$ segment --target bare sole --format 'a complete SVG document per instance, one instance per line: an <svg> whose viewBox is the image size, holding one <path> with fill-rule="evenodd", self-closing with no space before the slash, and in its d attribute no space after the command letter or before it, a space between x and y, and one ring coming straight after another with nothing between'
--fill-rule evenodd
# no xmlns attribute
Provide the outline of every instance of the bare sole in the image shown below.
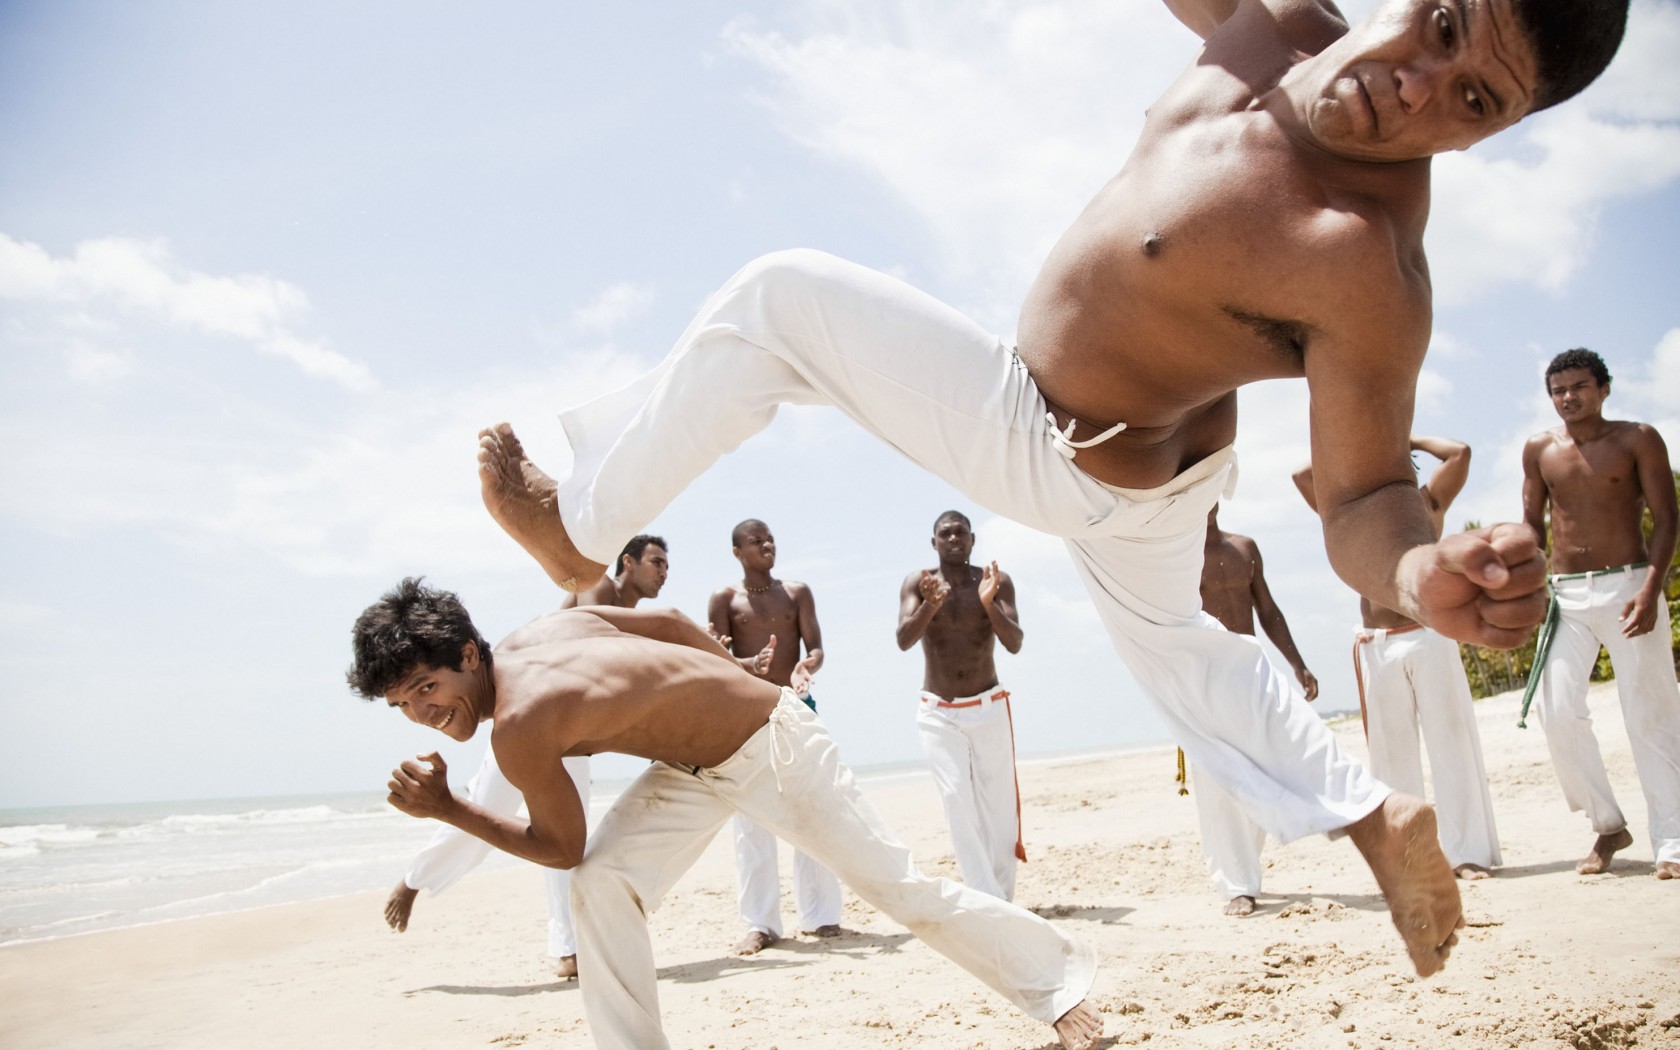
<svg viewBox="0 0 1680 1050"><path fill-rule="evenodd" d="M478 458L482 500L496 523L538 562L548 576L561 588L574 593L593 585L603 577L606 567L583 556L569 538L558 514L556 482L529 460L511 426L504 422L480 431Z"/></svg>
<svg viewBox="0 0 1680 1050"><path fill-rule="evenodd" d="M1377 809L1348 828L1349 834L1369 865L1390 908L1391 916L1419 976L1428 976L1442 969L1457 939L1457 929L1464 925L1461 901L1454 874L1438 844L1435 810L1421 799L1397 793L1389 796Z"/></svg>

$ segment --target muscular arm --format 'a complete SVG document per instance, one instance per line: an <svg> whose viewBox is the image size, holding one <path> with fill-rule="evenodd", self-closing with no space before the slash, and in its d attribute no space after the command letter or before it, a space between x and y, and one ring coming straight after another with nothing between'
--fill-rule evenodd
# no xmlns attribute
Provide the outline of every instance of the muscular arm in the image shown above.
<svg viewBox="0 0 1680 1050"><path fill-rule="evenodd" d="M991 562L984 571L980 587L980 597L994 633L1009 653L1014 654L1019 652L1024 638L1024 633L1019 623L1012 578L997 568L996 562Z"/></svg>
<svg viewBox="0 0 1680 1050"><path fill-rule="evenodd" d="M900 649L905 652L921 640L942 603L942 599L925 599L922 592L924 578L931 575L924 570L918 570L907 575L901 587L900 598L900 609L896 637Z"/></svg>
<svg viewBox="0 0 1680 1050"><path fill-rule="evenodd" d="M1531 531L1508 523L1437 540L1407 458L1415 387L1427 335L1428 305L1426 288L1411 302L1386 303L1328 302L1328 316L1346 319L1345 333L1313 341L1305 357L1311 400L1313 485L1322 518L1327 553L1338 574L1371 602L1418 620L1455 639L1503 647L1520 645L1544 612L1543 569Z"/></svg>
<svg viewBox="0 0 1680 1050"><path fill-rule="evenodd" d="M1416 451L1422 451L1440 460L1424 487L1427 499L1431 501L1435 510L1443 514L1460 493L1467 481L1471 450L1468 445L1448 438L1413 436L1410 447Z"/></svg>
<svg viewBox="0 0 1680 1050"><path fill-rule="evenodd" d="M1237 8L1239 0L1163 0L1166 7L1177 19L1205 41L1218 26L1227 20Z"/></svg>
<svg viewBox="0 0 1680 1050"><path fill-rule="evenodd" d="M800 663L807 673L813 675L823 666L824 658L821 630L815 609L814 597L808 585L800 585L796 597L799 637L805 648L806 656Z"/></svg>
<svg viewBox="0 0 1680 1050"><path fill-rule="evenodd" d="M647 610L606 606L593 606L579 611L596 616L621 631L658 641L686 646L716 655L737 666L740 662L701 626L676 609Z"/></svg>
<svg viewBox="0 0 1680 1050"><path fill-rule="evenodd" d="M1677 533L1677 502L1672 472L1665 444L1655 428L1640 424L1633 441L1638 475L1644 500L1652 516L1653 527L1648 544L1649 569L1640 593L1622 613L1624 634L1633 637L1649 632L1654 626L1658 601L1675 549Z"/></svg>
<svg viewBox="0 0 1680 1050"><path fill-rule="evenodd" d="M1308 669L1293 639L1285 618L1272 595L1264 576L1263 563L1257 544L1248 543L1253 567L1250 586L1250 594L1257 619L1267 636L1289 664L1306 693L1306 699L1313 700L1317 694L1317 682Z"/></svg>
<svg viewBox="0 0 1680 1050"><path fill-rule="evenodd" d="M507 753L498 759L509 782L523 793L530 819L524 823L453 795L447 785L447 767L437 752L402 763L388 784L391 804L408 815L438 819L501 850L544 866L568 869L581 862L586 835L585 815L575 784L559 760L540 746L541 739L517 726L505 726L494 745Z"/></svg>
<svg viewBox="0 0 1680 1050"><path fill-rule="evenodd" d="M1523 478L1521 497L1524 521L1534 532L1541 550L1545 551L1550 543L1546 524L1546 513L1549 501L1549 489L1541 473L1540 458L1545 445L1550 441L1549 435L1543 433L1532 436L1525 444L1522 456Z"/></svg>

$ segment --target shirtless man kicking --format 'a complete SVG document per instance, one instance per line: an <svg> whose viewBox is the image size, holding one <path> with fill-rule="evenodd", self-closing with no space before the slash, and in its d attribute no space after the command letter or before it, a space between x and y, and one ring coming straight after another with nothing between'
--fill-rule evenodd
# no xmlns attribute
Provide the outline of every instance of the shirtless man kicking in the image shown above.
<svg viewBox="0 0 1680 1050"><path fill-rule="evenodd" d="M1423 796L1425 781L1420 736L1427 746L1442 848L1457 877L1466 880L1486 879L1503 861L1471 693L1456 642L1400 613L1360 597L1362 627L1355 632L1353 661L1372 774L1398 791ZM1468 480L1471 447L1446 437L1413 436L1410 447L1439 461L1417 489L1436 537L1444 533L1446 513ZM1317 508L1311 463L1294 473L1294 482L1310 507Z"/></svg>
<svg viewBox="0 0 1680 1050"><path fill-rule="evenodd" d="M1026 859L1021 823L1009 692L1000 686L994 660L997 640L1011 653L1019 653L1024 636L1016 610L1013 580L992 561L983 570L969 564L975 539L967 515L951 509L935 520L932 544L938 558L937 567L910 572L901 585L897 643L902 651L921 641L925 667L916 723L943 804L958 866L967 885L1012 901L1018 862Z"/></svg>
<svg viewBox="0 0 1680 1050"><path fill-rule="evenodd" d="M448 825L439 827L427 845L415 855L404 878L393 888L383 908L387 924L398 933L406 931L417 896L423 890L439 894L476 866L489 854L489 844ZM656 597L668 578L668 546L664 538L641 533L629 541L620 553L615 576L604 576L593 588L563 595L561 608L601 605L633 609L642 599ZM577 976L576 946L570 905L570 873L561 869L544 868L549 919L548 954L555 962L555 975L565 980ZM469 801L499 815L512 817L524 800L497 767L494 748L486 748L480 768L467 784ZM578 790L581 806L587 815L591 782L588 756L564 758L564 764Z"/></svg>
<svg viewBox="0 0 1680 1050"><path fill-rule="evenodd" d="M445 764L435 752L401 764L389 780L390 804L412 816L437 818L516 856L572 871L583 1003L596 1045L614 1050L650 1050L670 1045L662 1029L647 914L697 858L732 812L743 812L840 873L854 891L1035 1018L1052 1024L1065 1047L1086 1050L1102 1035L1102 1016L1085 1001L1095 976L1095 953L1036 915L963 885L922 875L861 795L817 716L792 693L745 671L707 631L677 612L594 607L558 611L514 631L492 652L455 595L407 579L362 613L355 624L349 685L364 698L383 697L411 720L464 742L488 719L501 769L526 798L529 821L492 814L449 793ZM561 757L613 751L654 760L627 788L586 841L585 814Z"/></svg>
<svg viewBox="0 0 1680 1050"><path fill-rule="evenodd" d="M760 673L772 684L789 688L814 712L817 706L811 694L813 677L824 661L821 634L811 590L805 583L772 578L777 548L771 529L761 520L748 519L736 525L731 535L732 551L742 567L742 582L722 587L711 596L708 607L709 630L742 661L769 652L769 663ZM749 930L733 950L740 955L754 955L782 938L777 837L741 812L731 817L738 873L738 909ZM802 931L824 939L841 935L842 896L839 881L828 869L802 851L794 849L795 901Z"/></svg>
<svg viewBox="0 0 1680 1050"><path fill-rule="evenodd" d="M1546 387L1563 426L1531 436L1523 449L1525 519L1544 538L1550 510L1552 600L1538 643L1523 712L1538 689L1537 712L1565 799L1572 811L1585 811L1598 838L1576 869L1584 875L1608 871L1614 853L1633 844L1627 822L1614 796L1591 723L1587 699L1588 680L1601 643L1609 652L1634 762L1645 795L1656 877L1680 880L1680 689L1676 686L1664 582L1676 548L1677 506L1669 458L1661 435L1647 423L1605 420L1601 409L1611 390L1609 371L1597 353L1575 348L1555 356L1545 372ZM1640 525L1648 508L1653 525L1648 543Z"/></svg>
<svg viewBox="0 0 1680 1050"><path fill-rule="evenodd" d="M1199 580L1206 514L1232 480L1237 387L1263 379L1302 376L1308 381L1316 491L1330 563L1360 593L1456 639L1507 647L1523 642L1544 613L1544 563L1531 528L1508 523L1435 539L1407 454L1416 382L1431 332L1431 290L1423 248L1432 154L1468 146L1584 88L1611 59L1626 19L1622 0L1389 0L1353 31L1321 0L1171 0L1175 12L1207 41L1188 69L1151 108L1135 151L1054 248L1022 308L1015 348L899 280L810 250L772 254L746 266L706 303L659 368L622 389L560 416L573 452L571 474L557 482L532 465L506 423L482 432L479 459L484 498L495 520L562 586L577 588L714 461L769 424L779 403L830 404L985 508L1065 540L1114 645L1192 762L1242 800L1250 816L1281 840L1344 830L1369 864L1419 974L1441 968L1461 926L1459 890L1437 845L1434 814L1420 799L1394 794L1340 750L1309 706L1278 687L1255 640L1224 631L1200 611Z"/></svg>
<svg viewBox="0 0 1680 1050"><path fill-rule="evenodd" d="M1220 622L1227 630L1253 637L1256 617L1275 647L1291 667L1308 703L1316 700L1319 684L1302 659L1285 619L1270 592L1257 544L1252 538L1223 530L1218 523L1218 505L1208 512L1200 590L1204 611ZM1243 917L1254 914L1262 880L1260 857L1266 833L1243 813L1240 804L1214 780L1198 783L1194 795L1202 840L1210 877L1227 902L1224 914Z"/></svg>

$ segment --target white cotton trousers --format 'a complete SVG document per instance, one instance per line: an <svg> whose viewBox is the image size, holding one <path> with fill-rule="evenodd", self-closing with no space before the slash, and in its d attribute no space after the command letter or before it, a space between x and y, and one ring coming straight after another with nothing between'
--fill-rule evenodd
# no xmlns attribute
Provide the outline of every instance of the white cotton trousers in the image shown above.
<svg viewBox="0 0 1680 1050"><path fill-rule="evenodd" d="M1281 840L1342 828L1376 809L1389 791L1340 749L1321 720L1270 667L1254 639L1230 633L1200 611L1199 583L1207 512L1234 477L1234 463L1220 461L1204 476L1140 500L1109 490L1057 450L1038 387L1010 348L947 306L893 278L812 250L771 254L746 266L708 301L661 365L629 386L560 415L574 457L570 473L559 481L558 508L572 541L585 556L604 564L709 465L769 424L780 404L833 404L865 428L984 507L1038 530L1065 538L1112 642L1192 762L1241 798L1252 818Z"/></svg>
<svg viewBox="0 0 1680 1050"><path fill-rule="evenodd" d="M922 691L915 720L951 833L954 854L964 882L973 888L1012 901L1018 864L1023 851L1009 692L998 686L980 694L950 700Z"/></svg>
<svg viewBox="0 0 1680 1050"><path fill-rule="evenodd" d="M1266 831L1250 819L1237 799L1214 779L1196 776L1192 790L1207 869L1212 884L1222 900L1228 901L1238 897L1257 897L1262 889L1263 866L1261 856L1266 836Z"/></svg>
<svg viewBox="0 0 1680 1050"><path fill-rule="evenodd" d="M646 917L703 851L732 812L742 813L827 866L861 897L1038 1020L1052 1023L1087 997L1095 976L1095 953L1034 913L956 882L924 876L864 798L819 719L785 688L767 723L722 764L693 769L656 762L626 789L598 825L573 876L573 905L579 940L580 991L595 1044L610 1050L651 1050L669 1046L660 1021L655 965Z"/></svg>
<svg viewBox="0 0 1680 1050"><path fill-rule="evenodd" d="M1591 672L1601 643L1610 655L1634 763L1646 801L1653 860L1680 862L1680 688L1676 684L1665 600L1659 599L1655 630L1630 640L1622 635L1619 617L1645 577L1641 570L1591 574L1581 578L1554 578L1551 585L1561 613L1536 697L1536 712L1569 809L1586 813L1596 834L1613 834L1628 824L1614 796L1593 727L1586 699Z"/></svg>
<svg viewBox="0 0 1680 1050"><path fill-rule="evenodd" d="M781 889L778 856L778 840L774 834L738 812L730 821L737 864L739 915L749 928L779 939L783 936L780 914ZM841 922L842 894L839 880L834 874L800 849L793 852L794 896L800 931L808 932Z"/></svg>
<svg viewBox="0 0 1680 1050"><path fill-rule="evenodd" d="M487 842L450 825L441 824L428 843L413 859L403 881L412 889L440 893L484 860L492 847ZM523 806L523 796L503 775L495 758L493 747L486 747L481 766L467 784L467 800L498 816L511 817ZM570 871L542 867L548 905L548 955L559 958L576 954L570 903ZM575 756L562 759L563 766L574 781L587 818L591 785L588 756Z"/></svg>
<svg viewBox="0 0 1680 1050"><path fill-rule="evenodd" d="M1427 747L1441 847L1451 865L1474 864L1491 868L1503 863L1472 699L1456 642L1424 627L1396 632L1382 629L1356 630L1355 661L1362 694L1371 773L1398 791L1424 797L1423 747Z"/></svg>

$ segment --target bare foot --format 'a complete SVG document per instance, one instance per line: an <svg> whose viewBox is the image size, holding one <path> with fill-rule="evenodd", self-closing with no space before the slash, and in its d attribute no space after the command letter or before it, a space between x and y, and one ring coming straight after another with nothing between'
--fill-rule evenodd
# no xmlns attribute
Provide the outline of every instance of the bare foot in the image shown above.
<svg viewBox="0 0 1680 1050"><path fill-rule="evenodd" d="M1435 810L1419 798L1396 793L1389 796L1376 810L1348 827L1348 833L1372 870L1418 975L1427 977L1441 969L1457 940L1456 930L1464 924L1460 898L1452 870L1438 844Z"/></svg>
<svg viewBox="0 0 1680 1050"><path fill-rule="evenodd" d="M752 930L739 942L733 947L734 954L741 956L748 956L755 955L774 944L778 939L767 933L757 930Z"/></svg>
<svg viewBox="0 0 1680 1050"><path fill-rule="evenodd" d="M1588 855L1575 865L1579 874L1601 874L1609 870L1613 856L1616 852L1631 845L1633 841L1630 833L1625 826L1618 832L1606 835L1599 835Z"/></svg>
<svg viewBox="0 0 1680 1050"><path fill-rule="evenodd" d="M1656 865L1655 872L1656 877L1660 880L1680 879L1680 862L1670 861L1661 861Z"/></svg>
<svg viewBox="0 0 1680 1050"><path fill-rule="evenodd" d="M560 957L557 961L555 974L562 979L576 978L578 974L577 958L575 954Z"/></svg>
<svg viewBox="0 0 1680 1050"><path fill-rule="evenodd" d="M1069 1050L1091 1050L1103 1034L1104 1024L1101 1014L1089 1004L1088 1000L1083 1000L1054 1023L1054 1028L1063 1046Z"/></svg>
<svg viewBox="0 0 1680 1050"><path fill-rule="evenodd" d="M837 924L826 924L813 930L801 931L812 936L825 939L841 936L845 931Z"/></svg>
<svg viewBox="0 0 1680 1050"><path fill-rule="evenodd" d="M557 585L574 593L597 582L605 574L605 566L587 559L574 547L565 530L558 513L555 481L529 461L510 424L500 423L480 431L478 458L482 498L493 519L534 558Z"/></svg>
<svg viewBox="0 0 1680 1050"><path fill-rule="evenodd" d="M1231 899L1224 908L1224 914L1239 917L1245 917L1253 914L1256 909L1256 900L1252 896L1240 895Z"/></svg>
<svg viewBox="0 0 1680 1050"><path fill-rule="evenodd" d="M1482 865L1471 863L1463 863L1454 868L1454 875L1459 879L1465 881L1475 881L1489 878L1493 875L1490 869Z"/></svg>

